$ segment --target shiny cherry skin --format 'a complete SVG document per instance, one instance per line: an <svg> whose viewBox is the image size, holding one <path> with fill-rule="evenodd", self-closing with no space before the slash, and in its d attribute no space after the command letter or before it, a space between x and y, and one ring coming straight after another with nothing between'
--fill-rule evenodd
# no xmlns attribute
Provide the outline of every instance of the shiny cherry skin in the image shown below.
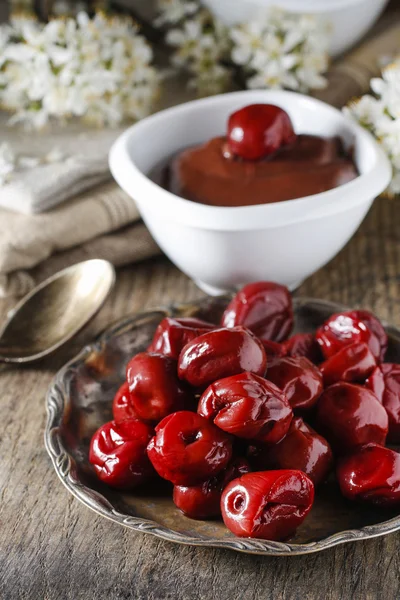
<svg viewBox="0 0 400 600"><path fill-rule="evenodd" d="M290 292L285 286L270 282L256 282L244 286L235 296L224 311L221 322L224 327L234 327L240 325L249 329L262 340L280 342L286 339L293 327L293 310Z"/></svg>
<svg viewBox="0 0 400 600"><path fill-rule="evenodd" d="M316 338L326 359L331 357L344 347L357 342L365 342L369 347L377 362L382 361L386 352L388 341L387 335L381 323L372 313L362 310L356 310L347 312L334 314L316 331Z"/></svg>
<svg viewBox="0 0 400 600"><path fill-rule="evenodd" d="M267 104L253 104L245 107L230 115L228 122L228 129L227 140L229 150L235 155L243 159L252 161L261 159L276 153L281 147L295 143L296 137L289 115L280 107Z"/></svg>
<svg viewBox="0 0 400 600"><path fill-rule="evenodd" d="M298 358L284 357L273 361L267 370L266 378L271 381L280 389L285 393L293 410L309 410L316 404L323 390L323 381L322 376L318 368L307 359L303 357Z"/></svg>
<svg viewBox="0 0 400 600"><path fill-rule="evenodd" d="M358 342L344 347L335 354L329 358L319 366L321 372L323 376L325 387L341 381L357 383L363 383L376 367L376 360L366 343L362 342Z"/></svg>
<svg viewBox="0 0 400 600"><path fill-rule="evenodd" d="M369 503L383 507L391 507L400 506L400 456L397 452L374 443L370 443L361 447L353 454L342 459L339 463L337 469L337 477L343 496L349 499Z"/></svg>
<svg viewBox="0 0 400 600"><path fill-rule="evenodd" d="M300 333L292 336L282 344L284 355L295 358L304 357L311 361L312 363L317 365L323 361L323 356L319 345L313 333Z"/></svg>
<svg viewBox="0 0 400 600"><path fill-rule="evenodd" d="M200 398L198 409L198 413L210 420L221 429L240 438L257 440L271 444L277 443L285 436L289 428L293 415L291 407L285 394L273 384L262 377L247 372L238 375L222 379L210 385Z"/></svg>
<svg viewBox="0 0 400 600"><path fill-rule="evenodd" d="M118 423L126 419L133 418L139 418L133 406L131 395L129 391L129 387L127 382L124 382L120 387L117 392L114 398L112 408L113 415L113 419Z"/></svg>
<svg viewBox="0 0 400 600"><path fill-rule="evenodd" d="M221 514L220 503L223 489L233 480L251 471L250 466L247 460L243 458L236 458L231 461L227 467L216 476L196 486L174 486L173 495L173 500L176 506L187 516L194 519L207 519L219 516Z"/></svg>
<svg viewBox="0 0 400 600"><path fill-rule="evenodd" d="M325 480L333 467L333 455L329 443L299 417L295 417L292 421L287 435L276 445L269 447L261 444L249 446L248 455L251 464L256 471L279 469L295 469L306 473L316 486Z"/></svg>
<svg viewBox="0 0 400 600"><path fill-rule="evenodd" d="M382 405L371 391L361 386L344 382L340 382L327 388L321 396L317 406L316 428L330 443L334 451L340 454L347 454L353 451L359 446L371 442L375 442L379 444L385 444L388 431L388 417Z"/></svg>
<svg viewBox="0 0 400 600"><path fill-rule="evenodd" d="M221 509L223 520L228 529L240 537L248 537L280 541L285 540L292 536L311 510L314 499L314 486L309 477L299 470L278 470L250 473L232 481L224 490L221 500Z"/></svg>
<svg viewBox="0 0 400 600"><path fill-rule="evenodd" d="M149 443L147 451L152 464L160 476L170 481L175 485L192 486L202 482L216 475L226 467L232 456L232 442L230 437L202 416L188 411L180 411L167 416L155 427L156 434Z"/></svg>
<svg viewBox="0 0 400 600"><path fill-rule="evenodd" d="M269 340L262 339L263 346L267 356L267 360L272 359L279 358L286 355L283 344Z"/></svg>
<svg viewBox="0 0 400 600"><path fill-rule="evenodd" d="M242 327L235 327L231 329L222 328L203 334L185 346L180 355L178 363L178 376L196 388L204 389L216 380L247 371L253 372L259 375L264 375L267 363L266 353L261 342L249 331Z"/></svg>
<svg viewBox="0 0 400 600"><path fill-rule="evenodd" d="M188 390L179 379L177 375L177 360L160 355L143 352L133 357L127 366L127 379L134 409L139 418L147 421L158 422L169 414L185 408L190 401L191 395Z"/></svg>
<svg viewBox="0 0 400 600"><path fill-rule="evenodd" d="M382 403L388 415L389 421L389 426L388 441L395 444L400 443L400 365L391 363L383 363L375 369L366 383L366 387L370 388Z"/></svg>
<svg viewBox="0 0 400 600"><path fill-rule="evenodd" d="M127 419L119 423L112 421L105 424L98 429L92 437L89 454L89 461L93 466L98 477L109 486L121 489L128 489L133 488L143 483L155 474L154 470L148 458L146 450L148 443L154 434L154 430L151 426L136 419Z"/></svg>
<svg viewBox="0 0 400 600"><path fill-rule="evenodd" d="M217 326L202 320L195 318L171 318L167 317L162 320L158 326L153 338L152 342L148 349L148 352L160 354L177 359L183 347L197 337L208 331L218 328Z"/></svg>

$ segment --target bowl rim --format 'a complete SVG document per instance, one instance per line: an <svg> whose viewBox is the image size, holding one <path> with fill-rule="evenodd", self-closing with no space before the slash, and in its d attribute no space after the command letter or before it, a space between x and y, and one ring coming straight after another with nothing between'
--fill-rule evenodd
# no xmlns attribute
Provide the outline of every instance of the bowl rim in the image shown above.
<svg viewBox="0 0 400 600"><path fill-rule="evenodd" d="M119 136L111 148L109 155L109 165L112 175L123 190L136 200L140 211L142 206L146 213L153 211L167 221L184 223L192 227L213 230L247 230L260 229L268 229L332 215L364 203L373 199L385 190L390 182L392 169L388 158L373 136L365 129L339 110L322 101L299 93L280 90L244 90L190 101L160 111L134 124ZM299 104L308 105L314 110L327 111L341 120L344 126L353 134L354 138L370 148L374 155L373 166L369 171L360 175L354 180L337 188L309 196L275 203L235 207L221 207L202 204L185 199L163 188L153 181L135 165L129 154L128 146L133 137L140 139L149 125L154 125L171 117L192 112L202 107L228 106L233 102L243 100L244 104L258 102L281 102L287 99ZM133 187L137 191L132 194Z"/></svg>
<svg viewBox="0 0 400 600"><path fill-rule="evenodd" d="M117 510L104 495L81 482L77 476L73 457L69 454L62 441L61 428L68 410L68 399L70 395L70 381L79 365L93 353L101 351L110 340L132 328L142 319L156 312L163 316L174 316L174 310L183 310L193 308L194 302L185 302L163 307L153 308L121 319L107 328L94 343L86 346L56 374L48 389L46 397L46 406L47 418L44 436L45 447L58 477L68 491L87 507L96 513L136 532L147 533L161 539L185 545L229 549L244 553L268 556L296 556L315 553L339 545L359 540L364 540L389 534L400 530L400 514L385 521L355 529L349 529L332 534L320 540L302 543L278 542L253 538L210 538L203 535L192 536L185 532L177 531L162 525L153 520L126 514ZM306 297L294 297L293 302L296 307L309 304L319 305L329 309L332 313L350 309L346 306L332 301ZM400 343L400 330L382 320L386 332ZM206 297L197 302L197 307L202 303L206 304L210 299ZM225 296L220 299L228 299L232 296Z"/></svg>

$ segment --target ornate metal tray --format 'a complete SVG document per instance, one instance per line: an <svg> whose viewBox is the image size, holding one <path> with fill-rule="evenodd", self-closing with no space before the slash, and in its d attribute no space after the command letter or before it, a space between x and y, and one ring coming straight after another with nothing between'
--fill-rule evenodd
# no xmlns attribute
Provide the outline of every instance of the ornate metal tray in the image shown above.
<svg viewBox="0 0 400 600"><path fill-rule="evenodd" d="M84 504L99 514L133 530L151 534L168 541L191 545L226 548L242 552L264 555L297 555L315 552L347 542L381 536L400 529L400 511L390 511L350 504L341 497L333 478L320 489L313 509L293 539L286 543L237 538L226 529L221 521L198 521L187 518L173 506L169 484L157 484L157 488L128 493L112 490L97 480L88 461L88 451L91 435L102 424L111 419L111 402L114 394L124 378L125 366L130 357L147 347L158 324L164 316L200 316L216 322L230 298L220 298L151 311L123 320L107 329L96 343L85 348L57 374L47 394L48 419L45 434L45 444L58 476L69 491ZM344 307L323 301L307 299L295 299L296 331L312 331L330 315ZM390 341L387 360L400 363L400 331L388 326Z"/></svg>

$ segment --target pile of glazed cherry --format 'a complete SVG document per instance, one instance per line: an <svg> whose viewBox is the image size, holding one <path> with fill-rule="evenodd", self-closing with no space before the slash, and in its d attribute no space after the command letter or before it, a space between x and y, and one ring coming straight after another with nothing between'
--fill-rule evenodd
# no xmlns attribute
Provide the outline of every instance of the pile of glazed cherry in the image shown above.
<svg viewBox="0 0 400 600"><path fill-rule="evenodd" d="M148 351L134 356L127 366L126 381L116 394L113 404L114 420L102 426L92 437L89 457L99 478L114 488L131 489L159 476L173 483L174 504L190 518L205 519L221 515L227 527L236 535L274 540L288 539L311 510L314 499L314 488L324 482L334 467L341 492L346 498L386 507L400 505L400 455L385 446L386 442L400 442L400 365L383 363L388 341L384 328L376 317L367 311L357 310L333 315L313 334L299 334L289 337L293 326L292 299L286 287L270 282L247 284L233 299L226 309L219 326L194 318L165 318L159 325Z"/></svg>

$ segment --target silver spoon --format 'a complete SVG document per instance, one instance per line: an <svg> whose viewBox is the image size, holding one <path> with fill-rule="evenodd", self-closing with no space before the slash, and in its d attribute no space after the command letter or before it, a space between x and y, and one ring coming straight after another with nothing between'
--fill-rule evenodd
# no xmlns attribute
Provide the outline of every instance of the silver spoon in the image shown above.
<svg viewBox="0 0 400 600"><path fill-rule="evenodd" d="M27 363L42 358L55 350L73 337L97 312L107 297L115 281L115 270L109 261L94 259L75 264L57 273L40 284L24 297L8 315L6 322L0 329L0 363Z"/></svg>

